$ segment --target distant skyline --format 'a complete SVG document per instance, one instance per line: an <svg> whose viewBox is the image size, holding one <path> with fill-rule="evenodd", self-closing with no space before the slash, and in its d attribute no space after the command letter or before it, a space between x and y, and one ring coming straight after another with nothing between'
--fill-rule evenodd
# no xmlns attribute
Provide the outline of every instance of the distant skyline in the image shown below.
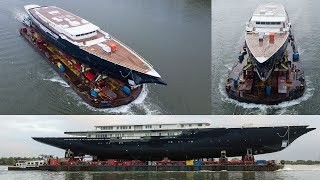
<svg viewBox="0 0 320 180"><path fill-rule="evenodd" d="M108 116L0 116L1 121L0 132L1 137L0 142L2 146L0 150L0 157L25 157L37 156L40 154L48 154L63 157L65 151L60 149L34 141L31 137L58 137L65 136L63 131L92 130L96 125L125 124L166 123L197 122L207 122L216 127L261 126L297 125L309 125L318 129L304 135L296 140L288 147L282 151L274 153L256 156L256 159L294 160L320 160L320 144L318 143L320 138L320 117L316 116L243 116L229 116L185 115L179 116L175 115L169 116L146 116L122 115L118 116L114 115Z"/></svg>

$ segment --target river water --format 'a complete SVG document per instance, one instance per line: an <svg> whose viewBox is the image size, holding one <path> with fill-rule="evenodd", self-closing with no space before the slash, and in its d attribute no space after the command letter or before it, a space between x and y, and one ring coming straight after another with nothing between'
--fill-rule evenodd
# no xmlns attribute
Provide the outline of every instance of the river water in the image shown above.
<svg viewBox="0 0 320 180"><path fill-rule="evenodd" d="M199 180L206 179L210 180L214 179L225 180L229 179L236 180L243 180L241 179L249 180L262 179L285 180L302 179L315 180L319 179L320 173L320 165L285 165L284 169L272 172L204 172L137 172L55 172L33 171L7 171L5 166L0 167L0 179L31 179L36 180L40 179L69 180L75 179L92 180L108 179L117 180L127 179L138 180L156 179L167 180Z"/></svg>
<svg viewBox="0 0 320 180"><path fill-rule="evenodd" d="M210 114L210 80L211 44L210 34L211 14L211 0L133 0L129 1L123 0L90 1L82 0L73 1L58 0L54 1L46 0L39 1L33 0L12 0L0 2L0 85L0 114ZM116 108L102 110L90 107L69 87L47 63L19 34L20 22L26 13L22 7L27 4L53 5L63 8L90 21L120 40L136 51L149 61L168 84L168 86L164 86L151 84L147 85L137 100L130 104Z"/></svg>
<svg viewBox="0 0 320 180"><path fill-rule="evenodd" d="M271 106L246 103L241 103L227 97L225 90L226 79L228 71L231 69L233 62L237 59L237 55L244 42L244 38L245 24L249 19L258 5L264 3L271 2L267 0L258 1L252 0L244 0L237 3L231 0L213 0L212 11L212 37L213 41L212 48L213 55L212 62L212 114L319 114L320 106L319 102L320 100L320 78L319 74L320 70L320 63L319 59L320 55L320 33L319 35L320 22L320 18L315 18L320 8L320 1L314 0L305 1L293 0L273 0L272 2L283 4L287 10L293 29L301 57L302 65L304 69L307 83L307 88L304 96L298 99Z"/></svg>

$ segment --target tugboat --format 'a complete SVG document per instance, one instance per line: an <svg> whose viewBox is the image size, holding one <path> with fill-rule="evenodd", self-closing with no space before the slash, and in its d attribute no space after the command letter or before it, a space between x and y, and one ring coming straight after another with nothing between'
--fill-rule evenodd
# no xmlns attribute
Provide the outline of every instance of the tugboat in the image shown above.
<svg viewBox="0 0 320 180"><path fill-rule="evenodd" d="M243 102L261 104L270 104L268 105L278 104L284 101L289 101L301 97L304 93L306 84L304 74L294 36L292 31L292 27L287 13L283 5L279 4L269 4L261 5L256 9L253 15L246 24L245 43L242 48L238 57L228 75L226 89L227 95L231 98Z"/></svg>
<svg viewBox="0 0 320 180"><path fill-rule="evenodd" d="M230 157L261 154L270 153L280 151L289 146L294 141L301 136L315 129L307 126L297 126L253 127L213 127L208 123L202 121L197 123L148 124L122 125L107 125L96 126L96 130L90 131L65 132L70 137L32 137L36 141L69 151L71 150L75 156L91 155L97 160L117 159L149 161L162 160L165 158L172 160L182 160L205 158L216 158L221 157L222 151Z"/></svg>
<svg viewBox="0 0 320 180"><path fill-rule="evenodd" d="M30 161L24 160L18 160L18 161L14 166L10 166L9 165L8 170L39 170L37 169L41 166L44 166L45 165L45 161L43 160L34 160Z"/></svg>

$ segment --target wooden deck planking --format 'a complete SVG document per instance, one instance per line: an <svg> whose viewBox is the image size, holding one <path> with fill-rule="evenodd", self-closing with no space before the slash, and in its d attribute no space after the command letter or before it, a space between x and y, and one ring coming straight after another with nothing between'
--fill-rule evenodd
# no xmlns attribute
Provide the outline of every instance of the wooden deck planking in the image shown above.
<svg viewBox="0 0 320 180"><path fill-rule="evenodd" d="M271 56L283 45L287 38L289 33L282 34L278 33L275 33L275 37L274 42L273 44L269 43L269 36L264 36L263 39L263 44L261 47L259 44L259 34L257 33L247 33L246 36L246 42L249 49L252 54L256 57L265 57L269 58Z"/></svg>
<svg viewBox="0 0 320 180"><path fill-rule="evenodd" d="M108 40L102 43L107 45L112 43L117 45L117 50L114 52L109 53L109 54L103 51L102 46L101 48L98 44L87 47L83 47L83 51L84 50L99 57L103 59L105 59L113 63L117 64L121 66L127 67L130 69L136 70L136 71L144 73L148 72L150 69L141 59L134 54L129 51L124 47L120 44L113 40Z"/></svg>

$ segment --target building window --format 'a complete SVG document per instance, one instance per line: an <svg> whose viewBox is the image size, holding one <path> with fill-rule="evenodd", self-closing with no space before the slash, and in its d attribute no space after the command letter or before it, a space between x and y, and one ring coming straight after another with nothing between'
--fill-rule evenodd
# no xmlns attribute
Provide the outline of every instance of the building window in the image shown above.
<svg viewBox="0 0 320 180"><path fill-rule="evenodd" d="M159 128L161 128L161 125L159 125Z"/></svg>
<svg viewBox="0 0 320 180"><path fill-rule="evenodd" d="M260 24L260 22L256 22L256 24Z"/></svg>
<svg viewBox="0 0 320 180"><path fill-rule="evenodd" d="M183 126L185 125L181 124L181 128L185 127Z"/></svg>
<svg viewBox="0 0 320 180"><path fill-rule="evenodd" d="M199 127L203 126L201 125L203 124L198 124Z"/></svg>
<svg viewBox="0 0 320 180"><path fill-rule="evenodd" d="M261 22L262 26L263 25L267 24L265 22Z"/></svg>

